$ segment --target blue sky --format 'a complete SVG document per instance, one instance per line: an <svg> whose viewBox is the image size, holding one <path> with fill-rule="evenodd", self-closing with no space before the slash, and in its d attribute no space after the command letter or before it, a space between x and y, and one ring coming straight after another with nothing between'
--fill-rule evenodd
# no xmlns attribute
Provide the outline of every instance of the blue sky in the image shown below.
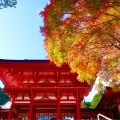
<svg viewBox="0 0 120 120"><path fill-rule="evenodd" d="M17 0L17 3L16 8L6 8L0 9L0 59L46 59L47 54L43 46L43 42L44 38L39 31L40 31L40 29L39 27L43 25L43 19L38 15L40 11L42 11L46 5L48 1L49 0ZM86 98L87 101L92 100L93 94L93 93L89 96L91 97ZM3 87L1 83L0 85L2 87Z"/></svg>
<svg viewBox="0 0 120 120"><path fill-rule="evenodd" d="M39 14L39 11L43 10L48 1L49 0L17 0L18 4L17 2L16 8L4 8L0 10L0 59L46 59L46 54L43 46L43 42L44 38L39 31L39 27L43 25L43 21L41 17L37 14Z"/></svg>

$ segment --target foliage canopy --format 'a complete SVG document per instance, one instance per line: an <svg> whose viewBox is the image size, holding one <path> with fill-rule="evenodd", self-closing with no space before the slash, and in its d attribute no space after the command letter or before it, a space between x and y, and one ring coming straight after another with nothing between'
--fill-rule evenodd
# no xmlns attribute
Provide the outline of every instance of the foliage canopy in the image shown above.
<svg viewBox="0 0 120 120"><path fill-rule="evenodd" d="M102 97L102 94L100 93L96 93L98 94L94 94L96 95L94 96L89 108L96 108L100 101Z"/></svg>
<svg viewBox="0 0 120 120"><path fill-rule="evenodd" d="M50 3L46 5L45 10L40 13L44 19L44 25L41 29L42 34L45 36L44 45L48 54L48 58L52 61L58 66L60 66L64 63L66 63L71 67L71 71L78 74L78 80L82 82L87 81L89 85L93 83L97 76L102 80L108 82L111 87L115 89L120 90L120 1L118 0L50 0Z"/></svg>
<svg viewBox="0 0 120 120"><path fill-rule="evenodd" d="M15 7L16 3L17 5L17 0L0 0L0 9L10 7Z"/></svg>
<svg viewBox="0 0 120 120"><path fill-rule="evenodd" d="M103 94L99 93L98 93L96 94L95 94L91 102L86 102L84 103L82 102L81 108L96 108L102 98Z"/></svg>

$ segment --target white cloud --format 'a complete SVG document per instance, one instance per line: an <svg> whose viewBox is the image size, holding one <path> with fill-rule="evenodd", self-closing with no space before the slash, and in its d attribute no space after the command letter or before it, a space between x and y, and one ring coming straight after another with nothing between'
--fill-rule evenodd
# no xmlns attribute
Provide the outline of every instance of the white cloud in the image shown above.
<svg viewBox="0 0 120 120"><path fill-rule="evenodd" d="M39 8L37 11L37 14L41 13L40 12Z"/></svg>
<svg viewBox="0 0 120 120"><path fill-rule="evenodd" d="M12 103L10 102L12 101L8 102L4 105L0 107L3 109L10 109Z"/></svg>
<svg viewBox="0 0 120 120"><path fill-rule="evenodd" d="M99 78L97 78L94 85L93 86L92 90L87 97L84 97L85 102L91 102L94 96L94 95L98 93L98 89L97 91L96 87L99 83Z"/></svg>

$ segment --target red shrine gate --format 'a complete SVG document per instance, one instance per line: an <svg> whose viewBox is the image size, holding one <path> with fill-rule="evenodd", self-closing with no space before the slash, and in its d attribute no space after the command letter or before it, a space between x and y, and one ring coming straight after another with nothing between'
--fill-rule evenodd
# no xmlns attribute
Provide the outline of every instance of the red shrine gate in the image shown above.
<svg viewBox="0 0 120 120"><path fill-rule="evenodd" d="M0 60L0 76L2 79L5 85L4 91L10 96L12 100L12 104L8 114L8 120L12 118L18 119L21 120L23 116L27 116L29 120L34 119L38 120L37 119L41 117L56 118L59 120L63 117L70 117L79 120L81 119L80 109L81 101L82 101L84 96L87 96L89 91L90 87L88 84L84 83L80 83L76 78L77 75L75 74L70 73L70 68L65 64L61 67L56 67L54 64L47 60Z"/></svg>

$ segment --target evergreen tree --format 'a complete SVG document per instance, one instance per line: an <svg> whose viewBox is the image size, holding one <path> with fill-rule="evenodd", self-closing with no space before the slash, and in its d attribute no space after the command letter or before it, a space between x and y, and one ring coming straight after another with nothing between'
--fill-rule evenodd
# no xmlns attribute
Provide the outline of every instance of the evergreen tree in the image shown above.
<svg viewBox="0 0 120 120"><path fill-rule="evenodd" d="M0 105L3 105L7 103L10 99L10 98L0 87Z"/></svg>

